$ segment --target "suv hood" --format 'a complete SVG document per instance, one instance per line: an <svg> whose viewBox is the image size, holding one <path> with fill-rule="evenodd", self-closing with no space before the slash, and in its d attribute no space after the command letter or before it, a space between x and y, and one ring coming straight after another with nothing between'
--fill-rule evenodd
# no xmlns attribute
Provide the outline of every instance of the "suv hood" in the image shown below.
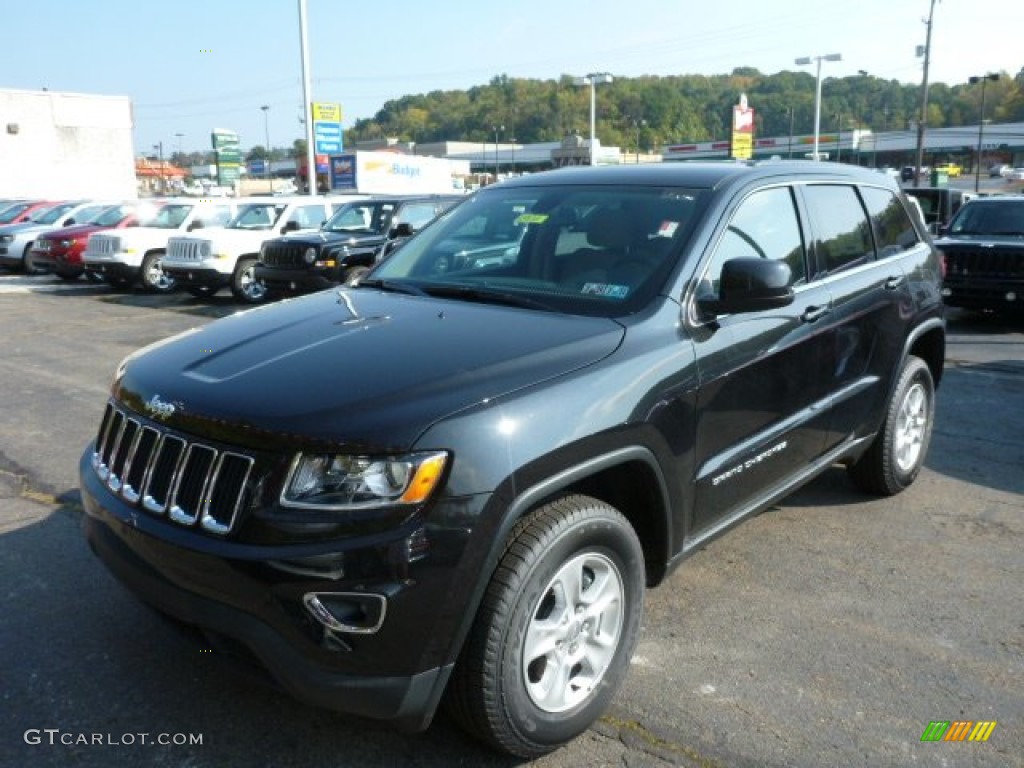
<svg viewBox="0 0 1024 768"><path fill-rule="evenodd" d="M365 451L406 451L427 427L446 416L592 364L614 352L622 340L624 328L612 319L574 316L452 300L390 294L364 289L323 292L241 313L137 352L121 364L113 393L135 411L148 415L145 404L156 398L175 407L164 423L194 434L264 449L287 437L291 449L296 442Z"/></svg>
<svg viewBox="0 0 1024 768"><path fill-rule="evenodd" d="M79 224L53 230L45 234L45 238L49 240L57 240L73 238L110 228L95 224Z"/></svg>

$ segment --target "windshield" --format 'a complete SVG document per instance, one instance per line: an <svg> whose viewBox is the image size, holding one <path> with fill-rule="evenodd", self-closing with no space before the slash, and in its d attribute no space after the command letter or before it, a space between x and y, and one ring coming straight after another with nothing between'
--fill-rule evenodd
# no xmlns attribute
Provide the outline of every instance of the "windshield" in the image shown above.
<svg viewBox="0 0 1024 768"><path fill-rule="evenodd" d="M610 317L637 311L654 297L676 265L686 237L691 233L707 193L703 190L642 187L575 186L493 187L479 192L404 244L359 283L365 287Z"/></svg>
<svg viewBox="0 0 1024 768"><path fill-rule="evenodd" d="M98 204L100 205L90 206L80 209L73 217L76 224L89 224L96 223L96 219L106 212L110 208L109 204Z"/></svg>
<svg viewBox="0 0 1024 768"><path fill-rule="evenodd" d="M227 224L227 228L251 230L264 230L272 228L279 217L286 208L286 204L262 203L240 206L237 215Z"/></svg>
<svg viewBox="0 0 1024 768"><path fill-rule="evenodd" d="M0 212L0 224L9 223L13 221L33 204L26 202L12 205Z"/></svg>
<svg viewBox="0 0 1024 768"><path fill-rule="evenodd" d="M195 206L188 204L168 204L163 206L153 215L145 219L140 221L140 226L164 229L178 229Z"/></svg>
<svg viewBox="0 0 1024 768"><path fill-rule="evenodd" d="M38 224L54 224L65 214L77 205L73 203L64 203L45 208L38 209L30 214L28 220Z"/></svg>
<svg viewBox="0 0 1024 768"><path fill-rule="evenodd" d="M974 200L961 208L951 222L948 233L958 235L1024 236L1024 199L1016 200Z"/></svg>
<svg viewBox="0 0 1024 768"><path fill-rule="evenodd" d="M393 205L367 202L353 202L343 206L325 223L323 230L333 232L359 234L381 234L386 218L381 216L382 207L386 207L390 211Z"/></svg>
<svg viewBox="0 0 1024 768"><path fill-rule="evenodd" d="M91 223L103 227L113 227L122 221L129 213L129 209L123 205L116 205L104 209L101 213L91 220Z"/></svg>

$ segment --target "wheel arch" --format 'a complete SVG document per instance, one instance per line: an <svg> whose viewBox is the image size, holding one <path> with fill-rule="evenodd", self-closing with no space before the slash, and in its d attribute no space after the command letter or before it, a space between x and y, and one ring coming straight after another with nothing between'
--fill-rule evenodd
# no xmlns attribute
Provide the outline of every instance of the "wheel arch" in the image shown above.
<svg viewBox="0 0 1024 768"><path fill-rule="evenodd" d="M928 366L936 389L938 388L943 372L946 342L944 322L939 318L935 318L921 325L908 337L900 367L909 355L921 358Z"/></svg>
<svg viewBox="0 0 1024 768"><path fill-rule="evenodd" d="M648 587L657 585L666 575L672 539L672 519L668 488L653 451L643 446L633 445L597 455L568 467L516 492L488 536L488 550L475 571L479 575L448 651L448 662L454 662L458 657L474 623L489 582L506 550L510 535L518 522L527 514L558 497L575 494L587 495L610 504L623 514L637 533L644 555L646 583Z"/></svg>

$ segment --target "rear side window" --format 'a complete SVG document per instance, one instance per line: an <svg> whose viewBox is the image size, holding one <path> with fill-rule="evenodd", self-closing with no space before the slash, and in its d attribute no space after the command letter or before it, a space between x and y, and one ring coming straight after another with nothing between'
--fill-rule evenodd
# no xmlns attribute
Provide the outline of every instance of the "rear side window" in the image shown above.
<svg viewBox="0 0 1024 768"><path fill-rule="evenodd" d="M866 187L861 190L872 225L878 257L883 258L898 254L917 245L919 241L918 235L906 210L897 197L892 191L874 187Z"/></svg>
<svg viewBox="0 0 1024 768"><path fill-rule="evenodd" d="M812 224L818 269L827 275L874 260L874 254L870 225L855 188L848 185L809 185L804 188L804 194Z"/></svg>

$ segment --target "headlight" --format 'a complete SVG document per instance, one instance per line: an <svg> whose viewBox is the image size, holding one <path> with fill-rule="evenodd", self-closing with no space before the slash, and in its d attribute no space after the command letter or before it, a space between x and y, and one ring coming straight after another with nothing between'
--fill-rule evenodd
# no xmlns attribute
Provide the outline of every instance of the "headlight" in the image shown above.
<svg viewBox="0 0 1024 768"><path fill-rule="evenodd" d="M14 240L14 236L8 235L4 235L0 236L0 243L9 243L13 241Z"/></svg>
<svg viewBox="0 0 1024 768"><path fill-rule="evenodd" d="M199 251L200 257L204 259L210 257L212 249L211 243L207 242L202 242L199 247ZM222 254L217 254L219 258Z"/></svg>
<svg viewBox="0 0 1024 768"><path fill-rule="evenodd" d="M419 504L426 500L438 484L447 460L447 455L441 452L385 457L356 456L337 454L298 454L293 462L281 498L282 506L293 507L342 510L369 509L386 506Z"/></svg>
<svg viewBox="0 0 1024 768"><path fill-rule="evenodd" d="M69 248L75 243L75 239L62 239L60 242L61 247L65 248Z"/></svg>
<svg viewBox="0 0 1024 768"><path fill-rule="evenodd" d="M317 249L313 247L310 247L305 250L303 258L307 265L312 265L316 259L317 253Z"/></svg>

